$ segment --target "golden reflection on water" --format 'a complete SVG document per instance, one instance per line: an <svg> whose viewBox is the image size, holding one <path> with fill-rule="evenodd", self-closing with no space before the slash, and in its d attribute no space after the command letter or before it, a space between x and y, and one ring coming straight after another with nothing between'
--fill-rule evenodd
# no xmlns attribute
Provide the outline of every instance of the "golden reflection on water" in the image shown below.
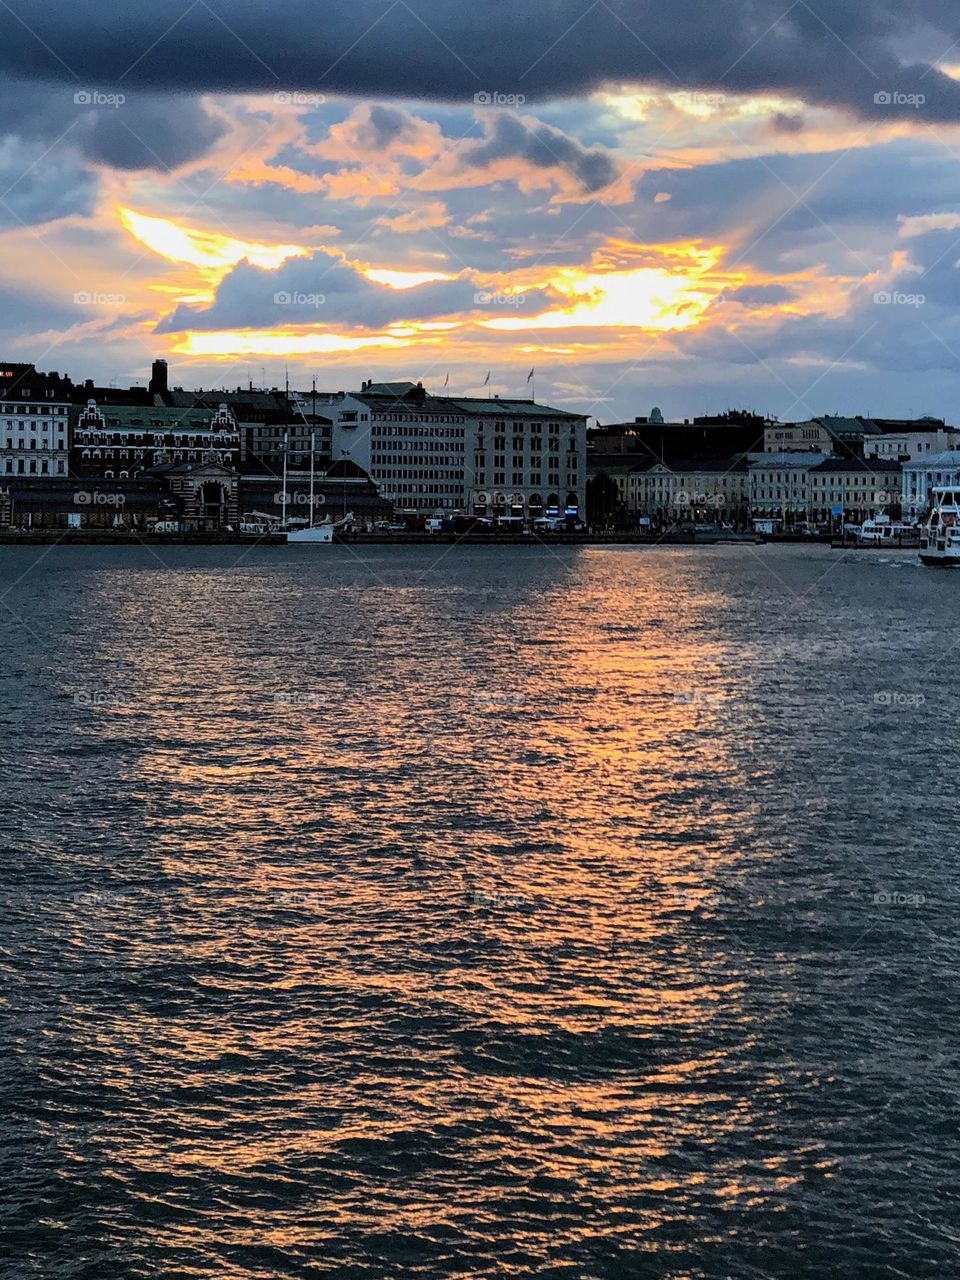
<svg viewBox="0 0 960 1280"><path fill-rule="evenodd" d="M756 839L741 661L753 640L730 630L731 602L692 557L582 551L499 564L483 556L440 571L399 569L374 591L352 585L359 570L347 560L253 563L240 570L94 577L81 599L86 622L101 621L81 660L122 680L124 705L72 720L74 741L102 753L112 780L107 809L126 809L133 838L115 864L140 896L104 912L98 927L118 933L109 955L121 1016L72 1025L73 1051L86 1057L79 1083L107 1092L98 1159L141 1206L178 1206L162 1227L165 1247L190 1247L197 1187L220 1185L226 1237L295 1250L342 1230L423 1234L440 1223L546 1257L558 1249L571 1258L603 1221L614 1238L636 1242L696 1204L767 1206L824 1161L789 1145L751 1157L755 1135L775 1132L785 1079L760 1069L771 1008L755 1001L739 938L718 915L717 894L750 859L777 857ZM324 1200L324 1224L280 1211L286 1195ZM89 914L69 932L77 953L98 945Z"/></svg>

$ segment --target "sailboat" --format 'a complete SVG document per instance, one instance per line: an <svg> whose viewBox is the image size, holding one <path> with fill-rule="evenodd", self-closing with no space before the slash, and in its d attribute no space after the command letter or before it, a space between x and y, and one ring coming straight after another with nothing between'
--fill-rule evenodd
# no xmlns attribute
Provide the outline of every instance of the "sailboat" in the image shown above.
<svg viewBox="0 0 960 1280"><path fill-rule="evenodd" d="M282 504L282 514L278 532L285 533L287 544L332 544L334 537L334 526L328 519L319 524L314 523L314 474L315 434L311 433L309 504L310 518L306 526L294 525L293 521L288 521L286 513L287 499L287 437L284 441Z"/></svg>

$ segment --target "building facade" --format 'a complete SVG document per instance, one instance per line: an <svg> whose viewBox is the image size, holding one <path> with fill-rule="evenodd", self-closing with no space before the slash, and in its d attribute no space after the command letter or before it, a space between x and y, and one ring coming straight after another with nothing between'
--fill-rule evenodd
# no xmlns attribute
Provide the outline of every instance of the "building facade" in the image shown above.
<svg viewBox="0 0 960 1280"><path fill-rule="evenodd" d="M750 488L750 509L752 518L775 520L787 525L804 522L808 517L809 489L809 472L826 459L824 453L813 451L792 451L766 454L749 464Z"/></svg>
<svg viewBox="0 0 960 1280"><path fill-rule="evenodd" d="M930 457L916 458L902 465L901 486L902 515L917 519L925 515L930 508L932 488L939 485L948 485L960 487L960 451L952 450Z"/></svg>
<svg viewBox="0 0 960 1280"><path fill-rule="evenodd" d="M856 454L862 455L870 438L882 435L881 429L870 419L826 415L801 422L791 423L767 422L764 432L764 452L781 454L808 451L821 453Z"/></svg>
<svg viewBox="0 0 960 1280"><path fill-rule="evenodd" d="M867 459L831 456L809 470L808 477L809 518L816 522L826 522L836 518L840 509L844 519L857 523L881 513L898 518L901 508L901 464L892 460L875 458Z"/></svg>
<svg viewBox="0 0 960 1280"><path fill-rule="evenodd" d="M625 474L612 476L620 492L623 505L630 519L645 518L660 526L689 522L742 524L749 518L750 478L747 458L739 457L713 461L664 463L659 461L639 464Z"/></svg>
<svg viewBox="0 0 960 1280"><path fill-rule="evenodd" d="M66 477L69 469L69 398L67 390L58 375L39 373L32 364L0 364L0 477Z"/></svg>
<svg viewBox="0 0 960 1280"><path fill-rule="evenodd" d="M459 513L529 520L544 516L581 515L585 505L586 469L586 418L532 402L429 395L420 383L367 384L358 392L345 395L323 410L332 418L333 458L349 458L371 476L383 496L399 511L425 516L447 516Z"/></svg>
<svg viewBox="0 0 960 1280"><path fill-rule="evenodd" d="M875 420L884 434L865 439L864 456L902 462L918 458L935 456L957 448L960 443L960 432L946 425L942 420L926 419L908 421Z"/></svg>
<svg viewBox="0 0 960 1280"><path fill-rule="evenodd" d="M111 405L101 406L91 400L77 412L73 433L72 460L74 474L80 477L129 478L162 465L215 464L236 470L240 459L240 435L236 421L226 405L221 404L217 410Z"/></svg>

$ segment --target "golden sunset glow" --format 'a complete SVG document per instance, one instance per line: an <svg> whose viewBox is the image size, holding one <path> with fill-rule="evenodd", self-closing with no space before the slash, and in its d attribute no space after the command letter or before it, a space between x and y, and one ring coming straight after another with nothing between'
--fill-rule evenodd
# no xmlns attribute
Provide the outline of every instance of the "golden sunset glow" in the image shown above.
<svg viewBox="0 0 960 1280"><path fill-rule="evenodd" d="M367 278L376 283L382 284L395 290L406 290L427 283L455 279L454 275L439 271L419 271L368 267L363 271Z"/></svg>
<svg viewBox="0 0 960 1280"><path fill-rule="evenodd" d="M274 245L245 241L225 235L185 228L168 219L146 215L124 207L119 207L117 213L125 229L142 244L169 261L188 264L221 277L229 269L245 259L255 266L274 270L290 258L304 256L309 252L301 246L286 244Z"/></svg>
<svg viewBox="0 0 960 1280"><path fill-rule="evenodd" d="M682 245L678 246L631 246L646 259L659 257L666 265L644 266L626 270L592 270L564 269L549 278L548 286L568 299L568 308L531 315L519 314L485 320L484 327L504 331L585 327L636 328L664 331L688 328L696 325L710 305L725 289L741 285L746 278L743 273L725 273L716 271L723 249Z"/></svg>
<svg viewBox="0 0 960 1280"><path fill-rule="evenodd" d="M356 351L371 347L387 347L404 345L399 335L387 334L356 336L317 332L295 333L271 330L244 330L238 331L190 332L173 344L174 353L191 356L230 357L262 354L268 357L305 356Z"/></svg>

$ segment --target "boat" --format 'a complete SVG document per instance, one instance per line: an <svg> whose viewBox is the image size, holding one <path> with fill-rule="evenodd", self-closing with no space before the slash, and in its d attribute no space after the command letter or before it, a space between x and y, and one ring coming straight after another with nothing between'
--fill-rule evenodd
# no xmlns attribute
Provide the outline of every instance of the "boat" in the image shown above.
<svg viewBox="0 0 960 1280"><path fill-rule="evenodd" d="M857 542L861 545L886 546L901 546L906 541L916 545L918 531L916 525L893 520L887 515L878 515L864 521L857 535Z"/></svg>
<svg viewBox="0 0 960 1280"><path fill-rule="evenodd" d="M952 486L935 486L932 491L932 508L920 526L920 548L919 557L922 564L932 567L951 567L960 566L960 489Z"/></svg>
<svg viewBox="0 0 960 1280"><path fill-rule="evenodd" d="M277 532L285 536L288 544L331 544L334 539L334 525L329 518L319 524L314 522L315 503L314 498L314 470L315 436L312 432L310 439L311 446L310 457L309 508L310 516L308 520L288 519L286 514L287 502L287 436L284 440L282 491L282 513Z"/></svg>

